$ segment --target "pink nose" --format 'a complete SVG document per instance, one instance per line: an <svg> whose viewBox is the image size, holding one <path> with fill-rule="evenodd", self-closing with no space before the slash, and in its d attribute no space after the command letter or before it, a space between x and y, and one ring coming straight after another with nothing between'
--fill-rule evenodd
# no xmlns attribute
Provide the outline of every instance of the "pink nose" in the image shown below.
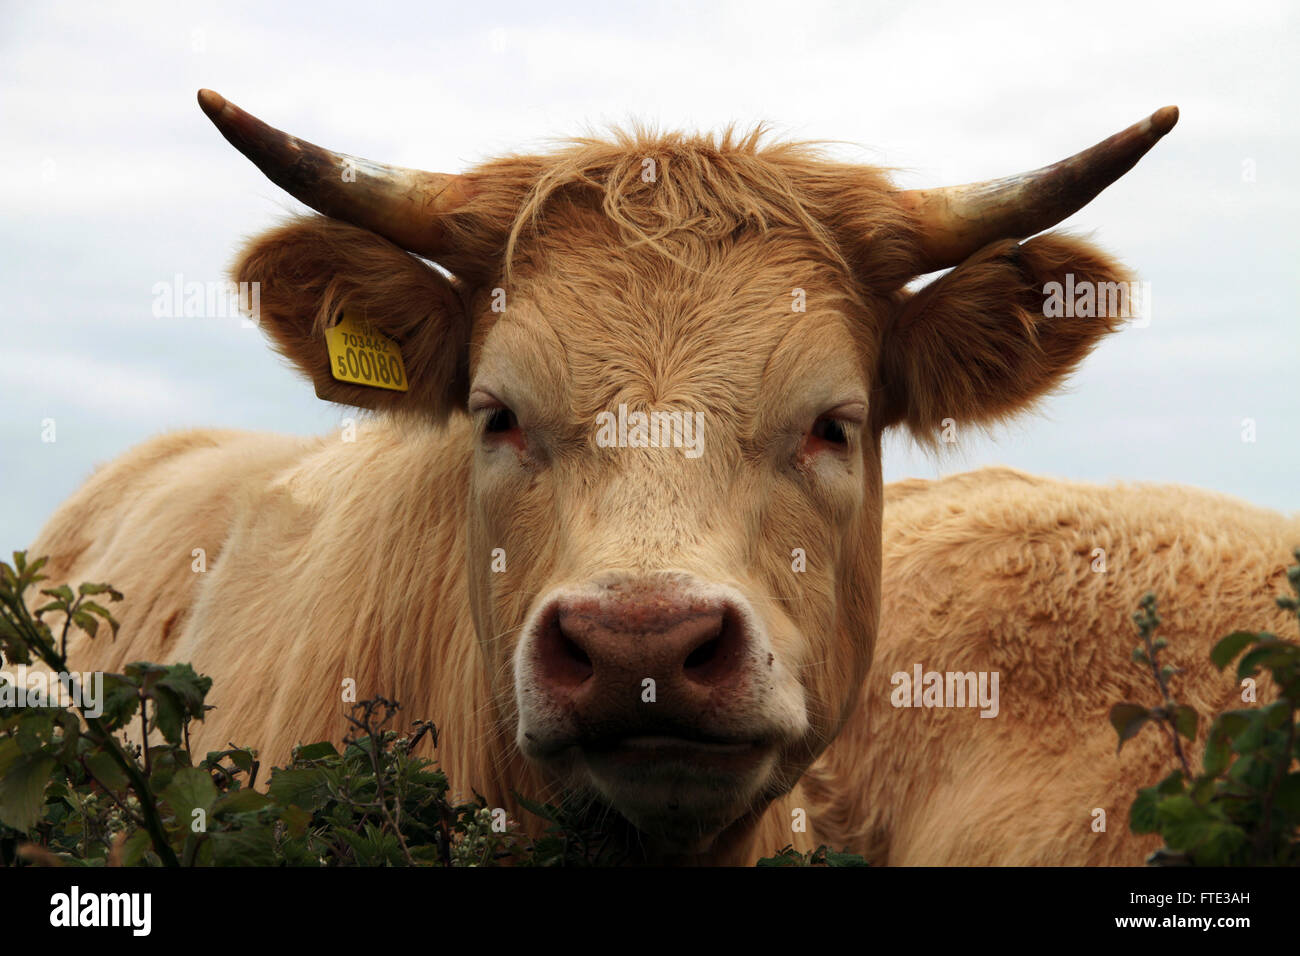
<svg viewBox="0 0 1300 956"><path fill-rule="evenodd" d="M611 597L558 600L541 619L534 654L539 689L557 702L565 701L581 727L600 734L668 732L675 727L689 727L733 702L743 690L750 640L744 620L734 607L722 600L677 599L661 591L640 591ZM646 678L653 680L654 701L648 699Z"/></svg>

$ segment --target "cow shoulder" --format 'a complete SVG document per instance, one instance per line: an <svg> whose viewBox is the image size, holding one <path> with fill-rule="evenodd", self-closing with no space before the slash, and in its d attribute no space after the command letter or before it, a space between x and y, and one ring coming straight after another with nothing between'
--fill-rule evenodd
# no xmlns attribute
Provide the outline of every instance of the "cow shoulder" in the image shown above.
<svg viewBox="0 0 1300 956"><path fill-rule="evenodd" d="M47 583L77 585L86 581L111 584L126 596L112 609L123 627L116 641L88 640L84 634L75 634L70 646L71 663L77 667L98 666L120 668L126 660L167 659L206 571L222 552L232 514L258 484L293 460L309 440L220 429L198 429L169 433L149 440L99 468L51 517L29 548L31 557L48 556Z"/></svg>

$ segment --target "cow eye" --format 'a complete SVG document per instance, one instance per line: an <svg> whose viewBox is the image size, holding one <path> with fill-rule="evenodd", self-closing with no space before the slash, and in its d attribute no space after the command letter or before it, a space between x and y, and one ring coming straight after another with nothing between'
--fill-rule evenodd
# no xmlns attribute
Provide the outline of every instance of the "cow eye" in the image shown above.
<svg viewBox="0 0 1300 956"><path fill-rule="evenodd" d="M467 410L481 424L482 430L481 434L484 445L489 448L494 448L504 444L512 445L521 452L527 451L527 443L516 413L492 393L483 388L476 388L471 391Z"/></svg>
<svg viewBox="0 0 1300 956"><path fill-rule="evenodd" d="M847 445L848 438L843 421L826 415L817 419L810 430L810 437L829 444L839 446Z"/></svg>
<svg viewBox="0 0 1300 956"><path fill-rule="evenodd" d="M513 411L504 407L500 407L491 411L486 422L485 429L486 433L505 433L518 428L518 421Z"/></svg>

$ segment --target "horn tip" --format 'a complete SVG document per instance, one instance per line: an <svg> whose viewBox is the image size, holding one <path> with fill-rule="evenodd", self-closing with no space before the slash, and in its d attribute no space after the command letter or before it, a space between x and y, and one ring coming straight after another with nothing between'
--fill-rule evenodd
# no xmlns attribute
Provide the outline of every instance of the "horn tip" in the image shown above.
<svg viewBox="0 0 1300 956"><path fill-rule="evenodd" d="M205 88L199 90L197 96L200 107L208 117L214 119L228 104L224 97L214 91Z"/></svg>
<svg viewBox="0 0 1300 956"><path fill-rule="evenodd" d="M1156 135L1163 136L1173 128L1179 119L1179 110L1177 106L1170 105L1162 108L1153 113L1150 119L1151 126Z"/></svg>

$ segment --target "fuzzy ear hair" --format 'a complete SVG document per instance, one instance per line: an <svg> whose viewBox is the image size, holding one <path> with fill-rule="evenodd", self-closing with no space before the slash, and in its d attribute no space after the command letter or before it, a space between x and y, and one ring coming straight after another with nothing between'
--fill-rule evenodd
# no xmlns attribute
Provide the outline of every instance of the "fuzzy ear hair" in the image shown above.
<svg viewBox="0 0 1300 956"><path fill-rule="evenodd" d="M321 216L307 216L271 230L251 241L231 270L235 282L257 283L258 324L270 337L276 349L291 360L314 384L319 397L340 403L443 420L456 408L464 408L468 389L467 361L470 326L462 300L452 282L417 258L367 230ZM345 310L369 322L377 330L397 344L405 367L408 388L405 392L339 381L332 374L325 333Z"/></svg>
<svg viewBox="0 0 1300 956"><path fill-rule="evenodd" d="M878 381L883 392L880 425L905 424L922 443L932 444L944 419L975 424L994 424L1030 407L1064 380L1104 335L1117 329L1137 305L1129 271L1090 243L1069 235L1048 233L1020 244L1011 239L991 244L903 302L883 336Z"/></svg>

